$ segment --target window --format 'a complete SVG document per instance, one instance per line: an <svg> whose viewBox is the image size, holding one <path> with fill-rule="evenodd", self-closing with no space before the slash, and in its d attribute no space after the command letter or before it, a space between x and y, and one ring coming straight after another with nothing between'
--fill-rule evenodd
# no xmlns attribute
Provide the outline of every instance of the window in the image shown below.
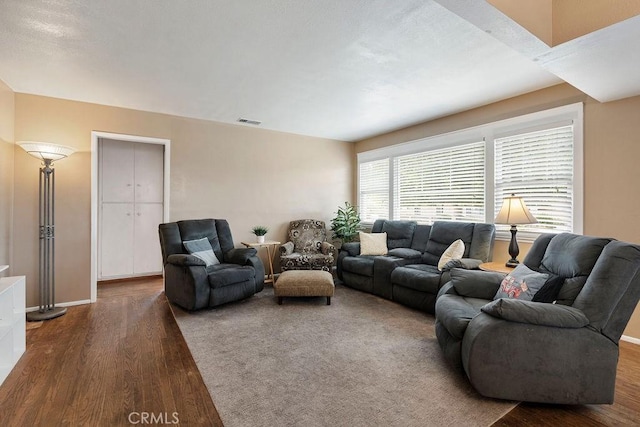
<svg viewBox="0 0 640 427"><path fill-rule="evenodd" d="M389 213L389 159L382 159L361 164L359 168L359 184L360 188L359 197L359 209L361 220L366 223L373 223L375 219L388 217Z"/></svg>
<svg viewBox="0 0 640 427"><path fill-rule="evenodd" d="M435 220L452 220L476 222L483 222L485 217L484 198L485 149L483 141L448 148L417 153L395 158L395 189L394 218L413 220L423 223L431 223Z"/></svg>
<svg viewBox="0 0 640 427"><path fill-rule="evenodd" d="M504 197L514 193L523 197L527 206L537 219L538 224L518 227L522 230L541 232L573 232L573 126L570 125L495 139L495 194L494 215L499 211Z"/></svg>
<svg viewBox="0 0 640 427"><path fill-rule="evenodd" d="M582 232L582 104L579 103L488 124L451 133L387 147L358 154L358 203L363 223L368 224L379 218L414 220L420 223L431 223L436 220L447 220L492 223L505 197L513 193L523 198L539 224L518 227L523 241L532 240L541 232ZM498 226L498 237L508 237L508 226Z"/></svg>

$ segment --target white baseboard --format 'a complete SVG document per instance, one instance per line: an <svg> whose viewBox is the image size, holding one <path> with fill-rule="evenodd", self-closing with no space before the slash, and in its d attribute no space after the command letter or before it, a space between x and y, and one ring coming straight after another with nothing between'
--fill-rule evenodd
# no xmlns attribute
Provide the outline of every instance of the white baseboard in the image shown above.
<svg viewBox="0 0 640 427"><path fill-rule="evenodd" d="M80 305L89 304L92 302L88 299L84 300L72 301L71 302L57 303L56 306L64 307L75 306ZM29 312L38 311L40 307L27 307L25 312Z"/></svg>
<svg viewBox="0 0 640 427"><path fill-rule="evenodd" d="M640 345L640 339L638 338L622 335L621 338L621 340L635 344Z"/></svg>

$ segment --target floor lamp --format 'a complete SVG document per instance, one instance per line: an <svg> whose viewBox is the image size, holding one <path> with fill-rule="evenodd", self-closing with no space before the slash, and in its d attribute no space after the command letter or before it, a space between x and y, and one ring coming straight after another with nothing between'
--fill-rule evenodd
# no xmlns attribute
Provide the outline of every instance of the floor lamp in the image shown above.
<svg viewBox="0 0 640 427"><path fill-rule="evenodd" d="M39 310L27 313L27 321L38 321L52 319L64 315L68 309L62 307L55 307L55 228L54 224L55 192L55 170L53 166L53 162L64 158L74 153L74 148L42 142L25 141L17 144L31 155L43 161L39 176Z"/></svg>
<svg viewBox="0 0 640 427"><path fill-rule="evenodd" d="M524 224L533 224L538 222L529 210L521 197L517 197L512 193L511 196L505 197L501 209L495 219L495 224L505 224L510 225L511 238L508 250L511 258L505 265L508 267L516 267L519 263L517 257L519 254L519 249L516 238L517 229L517 225Z"/></svg>

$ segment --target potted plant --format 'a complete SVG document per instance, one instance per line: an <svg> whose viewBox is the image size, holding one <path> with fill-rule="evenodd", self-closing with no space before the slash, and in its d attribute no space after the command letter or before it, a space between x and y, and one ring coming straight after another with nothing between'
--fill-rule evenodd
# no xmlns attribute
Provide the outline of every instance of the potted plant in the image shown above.
<svg viewBox="0 0 640 427"><path fill-rule="evenodd" d="M256 226L251 229L253 234L257 236L257 243L264 243L265 239L265 235L267 234L268 230L268 228L264 226Z"/></svg>
<svg viewBox="0 0 640 427"><path fill-rule="evenodd" d="M352 205L348 202L345 202L345 207L339 207L335 217L331 221L331 229L333 232L333 238L341 239L341 243L345 243L353 241L357 235L361 220L356 206Z"/></svg>

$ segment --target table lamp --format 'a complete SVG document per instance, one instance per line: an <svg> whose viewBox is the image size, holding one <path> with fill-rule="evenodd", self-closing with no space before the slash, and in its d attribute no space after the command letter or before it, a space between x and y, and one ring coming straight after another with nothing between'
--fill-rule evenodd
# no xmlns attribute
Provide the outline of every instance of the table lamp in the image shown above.
<svg viewBox="0 0 640 427"><path fill-rule="evenodd" d="M516 197L513 193L511 196L505 197L503 204L494 222L497 224L505 224L510 225L511 238L508 251L511 258L505 265L508 267L516 267L519 263L517 257L519 253L519 249L516 238L517 229L517 225L532 224L538 222L529 210L521 197Z"/></svg>

